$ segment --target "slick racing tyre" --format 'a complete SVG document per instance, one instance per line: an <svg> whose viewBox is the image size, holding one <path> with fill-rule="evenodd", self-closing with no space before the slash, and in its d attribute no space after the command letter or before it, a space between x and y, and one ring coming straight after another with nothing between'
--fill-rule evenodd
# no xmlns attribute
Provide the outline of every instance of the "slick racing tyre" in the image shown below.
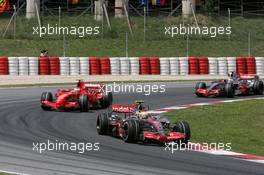
<svg viewBox="0 0 264 175"><path fill-rule="evenodd" d="M225 85L225 91L226 97L231 98L233 98L235 94L235 91L233 83L228 83L226 84Z"/></svg>
<svg viewBox="0 0 264 175"><path fill-rule="evenodd" d="M100 114L97 118L97 122L96 126L98 134L102 135L106 135L109 131L109 114L103 113L104 114Z"/></svg>
<svg viewBox="0 0 264 175"><path fill-rule="evenodd" d="M204 82L197 82L195 88L195 90L200 89L206 89L206 83Z"/></svg>
<svg viewBox="0 0 264 175"><path fill-rule="evenodd" d="M257 95L262 95L264 90L264 86L263 81L255 80L253 87L254 94Z"/></svg>
<svg viewBox="0 0 264 175"><path fill-rule="evenodd" d="M113 98L112 92L110 92L105 96L104 96L101 102L102 106L102 108L106 108L110 106L111 104L112 106Z"/></svg>
<svg viewBox="0 0 264 175"><path fill-rule="evenodd" d="M132 143L136 143L138 140L140 131L140 127L139 122L138 120L130 119L126 121L125 121L123 125L124 129L123 140L126 142Z"/></svg>
<svg viewBox="0 0 264 175"><path fill-rule="evenodd" d="M185 121L178 121L178 123L177 121L172 129L172 131L181 133L185 134L185 139L183 139L183 143L188 144L189 139L190 141L191 133L189 124Z"/></svg>
<svg viewBox="0 0 264 175"><path fill-rule="evenodd" d="M41 107L43 110L49 110L52 108L48 106L47 106L43 104L42 103L44 101L53 102L53 96L51 92L43 92L41 96Z"/></svg>
<svg viewBox="0 0 264 175"><path fill-rule="evenodd" d="M80 95L79 99L80 111L83 112L88 112L89 110L89 103L88 96L86 95L82 95L84 94Z"/></svg>

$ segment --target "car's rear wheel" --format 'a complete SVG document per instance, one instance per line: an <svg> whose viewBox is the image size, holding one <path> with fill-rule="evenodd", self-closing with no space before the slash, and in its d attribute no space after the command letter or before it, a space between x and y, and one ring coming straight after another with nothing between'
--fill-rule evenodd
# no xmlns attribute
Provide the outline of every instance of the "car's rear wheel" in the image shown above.
<svg viewBox="0 0 264 175"><path fill-rule="evenodd" d="M49 110L52 108L43 104L42 103L42 102L46 101L51 102L53 102L53 96L51 92L43 92L41 96L41 107L43 110Z"/></svg>
<svg viewBox="0 0 264 175"><path fill-rule="evenodd" d="M225 86L225 91L226 97L231 98L233 98L235 94L235 91L233 83L226 83Z"/></svg>
<svg viewBox="0 0 264 175"><path fill-rule="evenodd" d="M100 114L97 118L97 122L96 126L98 134L103 135L104 135L108 134L109 130L109 119L108 115L110 114L102 113L104 114Z"/></svg>
<svg viewBox="0 0 264 175"><path fill-rule="evenodd" d="M204 82L197 82L195 88L195 90L200 89L206 89L206 83Z"/></svg>
<svg viewBox="0 0 264 175"><path fill-rule="evenodd" d="M177 121L172 129L172 131L181 133L185 134L185 138L182 141L183 143L188 144L189 139L190 141L191 133L189 124L185 121L178 121L178 123Z"/></svg>
<svg viewBox="0 0 264 175"><path fill-rule="evenodd" d="M112 106L113 98L112 92L110 92L105 96L104 96L101 102L103 108L106 108L110 106L111 104Z"/></svg>
<svg viewBox="0 0 264 175"><path fill-rule="evenodd" d="M79 99L80 111L83 112L88 112L89 110L89 100L87 95L81 94L83 95L80 95Z"/></svg>
<svg viewBox="0 0 264 175"><path fill-rule="evenodd" d="M254 94L257 95L262 95L264 90L264 86L263 81L255 80L253 87Z"/></svg>
<svg viewBox="0 0 264 175"><path fill-rule="evenodd" d="M123 140L126 142L132 143L136 143L138 140L140 131L140 127L139 122L138 120L131 119L126 121L125 121L123 125L124 129Z"/></svg>

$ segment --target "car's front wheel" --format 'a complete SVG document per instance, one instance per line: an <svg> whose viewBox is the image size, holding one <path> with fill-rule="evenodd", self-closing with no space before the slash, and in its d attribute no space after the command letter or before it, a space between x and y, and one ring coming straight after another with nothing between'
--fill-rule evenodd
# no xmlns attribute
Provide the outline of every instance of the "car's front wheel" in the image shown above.
<svg viewBox="0 0 264 175"><path fill-rule="evenodd" d="M89 110L89 100L87 95L81 94L83 95L80 95L79 99L80 111L83 112L88 112Z"/></svg>
<svg viewBox="0 0 264 175"><path fill-rule="evenodd" d="M138 141L140 130L139 121L137 120L131 119L126 121L125 121L123 125L124 132L123 136L123 140L126 142L132 143L136 143Z"/></svg>
<svg viewBox="0 0 264 175"><path fill-rule="evenodd" d="M264 86L263 81L255 80L253 87L254 94L257 95L262 95L264 90Z"/></svg>
<svg viewBox="0 0 264 175"><path fill-rule="evenodd" d="M109 118L107 114L105 113L101 114L97 117L97 122L96 126L98 134L102 135L106 135L108 133L109 129Z"/></svg>
<svg viewBox="0 0 264 175"><path fill-rule="evenodd" d="M112 92L109 92L108 94L104 96L101 102L102 108L107 108L112 105L113 99L113 97Z"/></svg>
<svg viewBox="0 0 264 175"><path fill-rule="evenodd" d="M43 92L41 96L41 101L40 99L41 103L41 108L44 110L49 110L52 108L43 104L44 101L53 102L53 96L51 92Z"/></svg>
<svg viewBox="0 0 264 175"><path fill-rule="evenodd" d="M185 138L181 141L183 141L183 143L188 144L188 140L189 141L191 136L191 132L189 124L185 121L178 121L178 123L177 121L172 129L172 131L181 133L185 134Z"/></svg>
<svg viewBox="0 0 264 175"><path fill-rule="evenodd" d="M206 89L206 83L204 82L197 82L195 88L195 90L202 89Z"/></svg>
<svg viewBox="0 0 264 175"><path fill-rule="evenodd" d="M225 86L225 91L226 97L231 98L233 98L235 94L235 89L233 83L227 83Z"/></svg>

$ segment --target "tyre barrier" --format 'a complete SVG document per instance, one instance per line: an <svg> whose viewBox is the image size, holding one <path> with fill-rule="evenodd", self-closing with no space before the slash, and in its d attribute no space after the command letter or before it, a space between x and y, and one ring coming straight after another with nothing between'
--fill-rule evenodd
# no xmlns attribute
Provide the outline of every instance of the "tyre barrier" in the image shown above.
<svg viewBox="0 0 264 175"><path fill-rule="evenodd" d="M237 67L236 72L240 74L246 74L247 72L247 65L246 58L242 57L237 57L236 60L236 65Z"/></svg>
<svg viewBox="0 0 264 175"><path fill-rule="evenodd" d="M189 57L188 61L189 67L189 74L192 74L190 75L195 74L199 74L199 59L194 57Z"/></svg>
<svg viewBox="0 0 264 175"><path fill-rule="evenodd" d="M28 58L29 70L29 75L34 76L38 75L39 74L39 70L38 67L39 69L39 64L38 57L30 57Z"/></svg>
<svg viewBox="0 0 264 175"><path fill-rule="evenodd" d="M144 57L140 57L139 59L140 71L141 76L142 75L146 75L150 74L150 62L149 58Z"/></svg>
<svg viewBox="0 0 264 175"><path fill-rule="evenodd" d="M255 58L256 62L256 74L260 75L264 75L264 57L257 57Z"/></svg>
<svg viewBox="0 0 264 175"><path fill-rule="evenodd" d="M79 57L71 57L69 58L70 66L70 75L79 75L80 73L80 62Z"/></svg>
<svg viewBox="0 0 264 175"><path fill-rule="evenodd" d="M110 58L110 63L111 71L111 75L120 75L120 58L118 57L114 57Z"/></svg>
<svg viewBox="0 0 264 175"><path fill-rule="evenodd" d="M49 75L49 71L50 73L49 68L49 58L47 57L40 57L39 60L39 75Z"/></svg>
<svg viewBox="0 0 264 175"><path fill-rule="evenodd" d="M169 63L170 71L170 75L179 75L179 58L175 57L171 57L173 58L169 58Z"/></svg>
<svg viewBox="0 0 264 175"><path fill-rule="evenodd" d="M218 62L217 58L213 57L209 57L208 59L209 69L209 74L212 75L217 75L218 73Z"/></svg>
<svg viewBox="0 0 264 175"><path fill-rule="evenodd" d="M66 76L70 74L70 61L68 57L61 57L59 58L60 62L60 75L62 75Z"/></svg>
<svg viewBox="0 0 264 175"><path fill-rule="evenodd" d="M188 58L186 57L180 57L179 59L180 71L180 75L188 75L189 73L189 69Z"/></svg>
<svg viewBox="0 0 264 175"><path fill-rule="evenodd" d="M247 74L256 74L256 61L254 57L250 57L246 58L246 62L247 68L246 66L247 70Z"/></svg>
<svg viewBox="0 0 264 175"><path fill-rule="evenodd" d="M89 60L90 75L99 75L100 73L100 60L98 58L94 57L90 57Z"/></svg>
<svg viewBox="0 0 264 175"><path fill-rule="evenodd" d="M0 57L0 75L8 75L9 74L9 70L8 59L7 57Z"/></svg>
<svg viewBox="0 0 264 175"><path fill-rule="evenodd" d="M102 75L111 74L110 61L110 59L108 58L100 58L100 66L101 70L100 71Z"/></svg>
<svg viewBox="0 0 264 175"><path fill-rule="evenodd" d="M27 57L18 57L19 69L19 75L28 75L29 73L29 62Z"/></svg>
<svg viewBox="0 0 264 175"><path fill-rule="evenodd" d="M170 61L168 57L164 58L166 57L162 58L160 58L160 75L170 75Z"/></svg>
<svg viewBox="0 0 264 175"><path fill-rule="evenodd" d="M120 71L121 75L129 75L130 73L130 62L129 58L125 57L121 57L120 60Z"/></svg>
<svg viewBox="0 0 264 175"><path fill-rule="evenodd" d="M221 75L227 75L228 71L227 65L227 61L226 57L221 57L219 58L218 59L218 74Z"/></svg>
<svg viewBox="0 0 264 175"><path fill-rule="evenodd" d="M60 75L60 59L57 57L49 57L49 63L50 75Z"/></svg>
<svg viewBox="0 0 264 175"><path fill-rule="evenodd" d="M89 75L89 58L87 57L81 57L79 58L80 62L80 75Z"/></svg>
<svg viewBox="0 0 264 175"><path fill-rule="evenodd" d="M212 57L207 58L205 57L166 57L162 58L152 57L151 58L145 57L114 57L110 58L82 57L28 57L0 57L0 75L74 75L103 75L107 74L116 75L182 75L194 74L227 75L228 72L235 71L241 74L253 74L264 75L264 57L218 57L220 58Z"/></svg>
<svg viewBox="0 0 264 175"><path fill-rule="evenodd" d="M236 57L227 57L227 62L228 72L236 72L237 68L236 67Z"/></svg>
<svg viewBox="0 0 264 175"><path fill-rule="evenodd" d="M200 57L199 59L198 57L199 65L198 66L199 70L199 74L209 74L209 63L208 58L204 57Z"/></svg>
<svg viewBox="0 0 264 175"><path fill-rule="evenodd" d="M149 58L150 68L150 74L153 75L157 75L161 74L162 76L161 69L163 69L164 63L160 63L161 58L160 60L160 58L152 57L153 58Z"/></svg>
<svg viewBox="0 0 264 175"><path fill-rule="evenodd" d="M19 66L18 59L17 57L8 57L8 63L9 75L19 75L19 68L18 64Z"/></svg>
<svg viewBox="0 0 264 175"><path fill-rule="evenodd" d="M130 74L133 75L139 75L140 72L139 59L138 57L131 57L130 59L129 57L130 63Z"/></svg>

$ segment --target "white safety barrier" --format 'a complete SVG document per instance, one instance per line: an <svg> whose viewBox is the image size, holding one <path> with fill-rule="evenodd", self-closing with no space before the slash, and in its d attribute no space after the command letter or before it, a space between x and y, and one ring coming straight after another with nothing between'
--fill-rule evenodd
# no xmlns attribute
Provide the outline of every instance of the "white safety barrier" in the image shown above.
<svg viewBox="0 0 264 175"><path fill-rule="evenodd" d="M8 57L9 71L9 75L18 75L19 73L19 67L18 64L19 66L18 59L17 57L16 57Z"/></svg>
<svg viewBox="0 0 264 175"><path fill-rule="evenodd" d="M121 75L129 75L130 73L130 62L129 58L125 57L121 57L120 60L120 71Z"/></svg>
<svg viewBox="0 0 264 175"><path fill-rule="evenodd" d="M209 67L209 74L212 75L217 75L218 73L218 62L217 58L213 57L209 57L208 59Z"/></svg>
<svg viewBox="0 0 264 175"><path fill-rule="evenodd" d="M80 59L77 57L71 57L69 58L70 62L70 75L79 75L80 73Z"/></svg>
<svg viewBox="0 0 264 175"><path fill-rule="evenodd" d="M70 71L70 65L69 58L67 57L62 57L58 58L60 59L60 75L69 75Z"/></svg>
<svg viewBox="0 0 264 175"><path fill-rule="evenodd" d="M259 75L264 75L264 57L257 57L255 58L256 62L256 73Z"/></svg>
<svg viewBox="0 0 264 175"><path fill-rule="evenodd" d="M36 57L30 57L28 58L29 64L29 75L35 75L35 76L39 74L39 60L38 59L40 58Z"/></svg>
<svg viewBox="0 0 264 175"><path fill-rule="evenodd" d="M79 58L80 62L80 75L89 75L89 58L87 57L81 57Z"/></svg>
<svg viewBox="0 0 264 175"><path fill-rule="evenodd" d="M128 58L130 59L130 66L131 70L130 68L130 74L133 75L139 75L140 69L139 62L139 58L137 57L132 57Z"/></svg>
<svg viewBox="0 0 264 175"><path fill-rule="evenodd" d="M158 59L160 60L160 74L163 75L169 75L170 73L170 65L169 58L162 58Z"/></svg>
<svg viewBox="0 0 264 175"><path fill-rule="evenodd" d="M18 57L19 69L19 75L28 75L29 73L29 65L28 58L26 57Z"/></svg>
<svg viewBox="0 0 264 175"><path fill-rule="evenodd" d="M180 71L180 75L188 75L189 73L189 67L188 58L186 57L179 57Z"/></svg>
<svg viewBox="0 0 264 175"><path fill-rule="evenodd" d="M111 75L120 75L120 58L118 57L113 57L108 59L110 59L111 72Z"/></svg>
<svg viewBox="0 0 264 175"><path fill-rule="evenodd" d="M236 69L236 57L227 57L227 64L228 70L226 71L230 72L234 71L235 73Z"/></svg>
<svg viewBox="0 0 264 175"><path fill-rule="evenodd" d="M171 57L170 59L169 57L170 71L170 75L179 75L179 58L177 57Z"/></svg>
<svg viewBox="0 0 264 175"><path fill-rule="evenodd" d="M218 74L221 75L227 75L228 68L227 67L227 61L226 57L219 57L218 60Z"/></svg>

